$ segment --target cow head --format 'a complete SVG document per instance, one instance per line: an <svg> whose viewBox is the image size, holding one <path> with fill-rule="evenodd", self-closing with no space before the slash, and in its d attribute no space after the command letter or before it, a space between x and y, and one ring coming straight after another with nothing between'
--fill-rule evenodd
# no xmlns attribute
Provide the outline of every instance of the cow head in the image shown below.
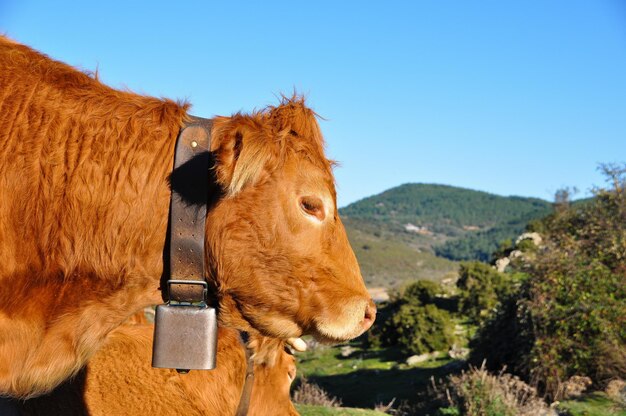
<svg viewBox="0 0 626 416"><path fill-rule="evenodd" d="M285 346L284 342L273 338L253 336L248 346L254 351L253 357L254 365L254 382L252 392L252 399L250 403L249 415L298 415L290 399L290 387L296 376L296 361L294 357Z"/></svg>
<svg viewBox="0 0 626 416"><path fill-rule="evenodd" d="M212 132L211 151L215 159L215 177L224 194L211 208L207 216L207 255L210 272L210 283L215 284L220 304L220 320L242 329L255 329L266 335L281 338L296 337L310 333L323 342L344 341L358 336L373 324L376 310L364 285L357 262L338 214L332 164L325 156L323 139L314 113L298 98L253 114L216 118Z"/></svg>

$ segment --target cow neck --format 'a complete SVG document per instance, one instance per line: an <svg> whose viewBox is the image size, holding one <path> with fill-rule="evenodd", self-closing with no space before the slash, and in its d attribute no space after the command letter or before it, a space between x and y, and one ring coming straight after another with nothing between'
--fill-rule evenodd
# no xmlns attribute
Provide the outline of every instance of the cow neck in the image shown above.
<svg viewBox="0 0 626 416"><path fill-rule="evenodd" d="M246 371L245 380L237 410L235 416L246 416L249 408L254 380L254 371L253 352L249 345L249 334L244 331L239 331L239 339L244 348L246 357Z"/></svg>
<svg viewBox="0 0 626 416"><path fill-rule="evenodd" d="M210 158L209 151L212 121L207 119L191 117L181 130L177 139L175 153L173 170L170 179L172 194L170 206L169 229L168 237L169 245L169 262L165 262L165 276L168 280L161 287L164 299L181 303L190 303L207 302L207 287L204 266L204 247L205 225L209 188L209 179Z"/></svg>

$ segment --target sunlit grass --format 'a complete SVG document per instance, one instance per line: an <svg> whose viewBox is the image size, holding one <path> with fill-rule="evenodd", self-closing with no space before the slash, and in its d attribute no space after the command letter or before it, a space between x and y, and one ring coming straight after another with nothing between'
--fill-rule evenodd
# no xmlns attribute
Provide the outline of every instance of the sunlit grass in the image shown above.
<svg viewBox="0 0 626 416"><path fill-rule="evenodd" d="M602 392L596 392L574 400L570 400L563 402L559 405L559 409L568 411L573 416L626 416L626 409L613 401Z"/></svg>
<svg viewBox="0 0 626 416"><path fill-rule="evenodd" d="M431 376L438 378L443 376L449 369L443 367L453 361L447 357L434 359L412 367L404 363L404 358L397 349L371 349L367 350L354 346L354 351L349 357L342 357L340 347L322 347L315 350L298 355L298 373L306 376L310 382L314 382L326 390L331 395L339 398L345 406L372 408L378 404L385 404L396 398L397 403L404 401L413 401L417 399L418 392L425 389L430 380Z"/></svg>
<svg viewBox="0 0 626 416"><path fill-rule="evenodd" d="M365 409L343 408L328 408L319 406L303 405L296 405L296 407L302 416L384 416L385 414L377 411Z"/></svg>

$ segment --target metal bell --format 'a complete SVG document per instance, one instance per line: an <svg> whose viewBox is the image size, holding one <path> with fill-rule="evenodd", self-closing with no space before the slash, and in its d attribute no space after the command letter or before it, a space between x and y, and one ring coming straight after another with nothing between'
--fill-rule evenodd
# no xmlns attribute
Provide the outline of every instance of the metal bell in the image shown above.
<svg viewBox="0 0 626 416"><path fill-rule="evenodd" d="M217 327L216 311L213 307L174 304L160 305L156 308L152 366L158 368L173 368L183 372L190 370L205 370L214 369L216 365Z"/></svg>

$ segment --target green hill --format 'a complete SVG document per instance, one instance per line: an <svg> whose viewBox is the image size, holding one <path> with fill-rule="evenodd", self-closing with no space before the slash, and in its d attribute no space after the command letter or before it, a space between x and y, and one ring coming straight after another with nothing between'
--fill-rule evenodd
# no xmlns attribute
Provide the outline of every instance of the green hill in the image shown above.
<svg viewBox="0 0 626 416"><path fill-rule="evenodd" d="M552 204L540 199L511 196L505 197L478 191L444 185L428 184L405 184L361 200L341 209L341 214L348 217L372 220L372 219L401 224L411 223L417 226L427 227L432 232L454 237L462 235L469 230L486 230L512 221L549 213Z"/></svg>
<svg viewBox="0 0 626 416"><path fill-rule="evenodd" d="M368 285L397 286L408 280L423 279L439 280L455 274L458 265L455 261L476 259L486 261L497 248L500 241L517 237L530 220L543 217L551 212L552 204L541 199L512 196L507 197L451 186L431 184L405 184L356 202L340 210L350 239Z"/></svg>

